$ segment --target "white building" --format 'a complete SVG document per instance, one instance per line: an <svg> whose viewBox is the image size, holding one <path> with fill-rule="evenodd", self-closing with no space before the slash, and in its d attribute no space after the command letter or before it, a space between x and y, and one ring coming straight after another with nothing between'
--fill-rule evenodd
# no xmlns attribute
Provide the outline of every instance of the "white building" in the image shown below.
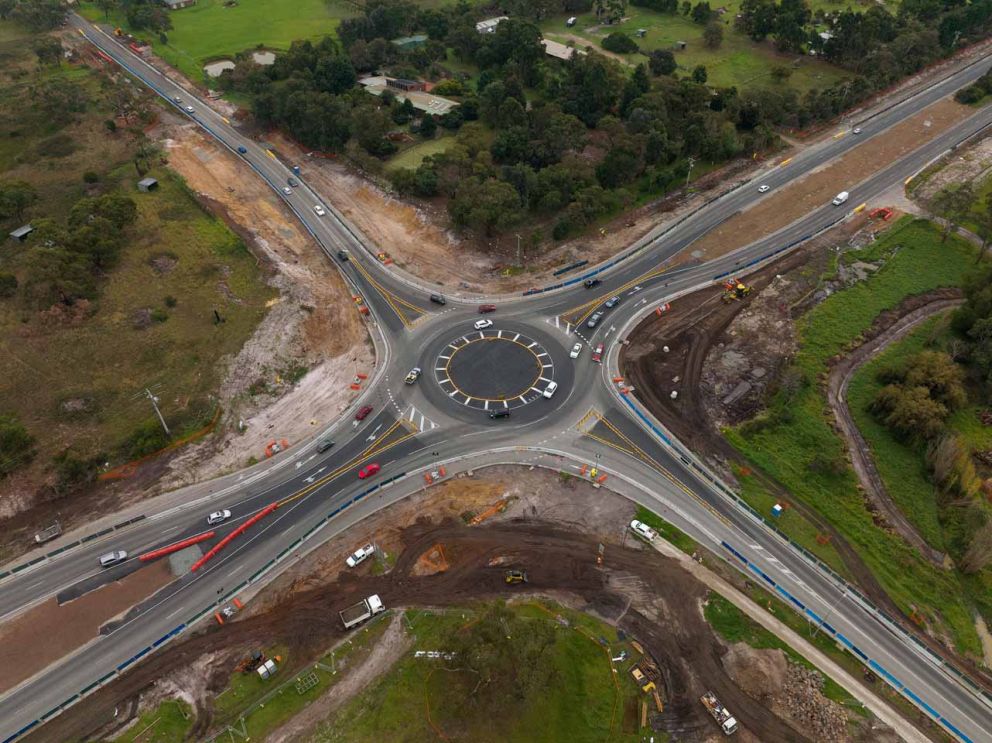
<svg viewBox="0 0 992 743"><path fill-rule="evenodd" d="M494 33L500 22L509 18L506 16L502 16L484 20L477 23L475 27L478 33L483 34L490 33Z"/></svg>

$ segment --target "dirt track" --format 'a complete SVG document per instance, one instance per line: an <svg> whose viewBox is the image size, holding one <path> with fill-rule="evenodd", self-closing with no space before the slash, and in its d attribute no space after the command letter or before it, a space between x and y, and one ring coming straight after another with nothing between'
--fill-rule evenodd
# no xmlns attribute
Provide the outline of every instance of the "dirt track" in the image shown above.
<svg viewBox="0 0 992 743"><path fill-rule="evenodd" d="M761 741L799 741L807 739L741 691L722 667L723 646L700 616L706 590L674 562L651 551L626 547L608 547L603 570L595 562L597 538L557 530L554 525L522 519L486 527L467 527L450 521L438 526L420 522L403 531L404 550L391 574L376 577L345 574L335 584L301 593L274 610L195 635L158 655L72 709L28 738L32 741L62 741L89 736L112 719L116 707L124 708L130 699L164 675L192 664L206 653L220 653L207 687L219 691L235 658L251 647L287 643L294 666L300 668L343 634L336 611L363 596L378 592L390 606L451 605L508 595L500 567L488 567L491 558L501 557L509 564L526 566L531 580L526 590L537 593L564 592L577 597L578 604L610 620L640 639L664 669L666 706L665 727L682 739L702 739L715 731L696 698L710 688L733 710L745 728ZM435 575L413 578L410 573L421 554L442 541L451 569ZM210 723L206 709L195 735L202 736Z"/></svg>
<svg viewBox="0 0 992 743"><path fill-rule="evenodd" d="M869 332L869 339L831 368L827 383L827 401L837 421L839 430L844 438L853 467L864 490L891 527L924 556L939 566L944 566L945 555L928 544L890 497L870 454L870 449L853 420L846 399L848 385L856 371L885 347L905 336L909 331L928 318L958 306L962 302L960 289L941 290L913 298L892 312L882 314L871 330L879 329L878 333Z"/></svg>

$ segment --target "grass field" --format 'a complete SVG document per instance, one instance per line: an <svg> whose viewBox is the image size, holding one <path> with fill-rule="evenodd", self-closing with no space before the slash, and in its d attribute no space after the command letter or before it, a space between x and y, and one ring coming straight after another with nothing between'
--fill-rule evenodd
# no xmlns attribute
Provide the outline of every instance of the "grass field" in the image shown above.
<svg viewBox="0 0 992 743"><path fill-rule="evenodd" d="M534 604L514 605L512 611L532 622L550 622L559 629L550 661L558 671L554 680L542 693L515 707L512 715L467 714L464 700L454 695L443 664L406 655L393 669L321 726L313 741L397 740L433 740L439 738L431 724L442 731L458 729L458 739L506 743L542 740L593 741L637 741L636 724L622 713L641 695L628 676L614 675L606 650L595 638L606 637L611 653L630 646L619 642L614 629L590 617L549 605L550 613ZM439 614L423 611L407 611L405 623L415 635L414 649L445 649L451 636L473 620L474 610L457 610ZM552 614L566 615L572 625L566 629L556 623ZM616 713L612 736L609 731Z"/></svg>
<svg viewBox="0 0 992 743"><path fill-rule="evenodd" d="M158 707L142 713L137 721L122 735L114 739L114 743L177 743L185 739L193 723L193 712L186 703L175 699L164 700Z"/></svg>
<svg viewBox="0 0 992 743"><path fill-rule="evenodd" d="M682 15L664 14L644 8L628 6L626 19L622 23L611 26L598 26L593 13L580 15L574 28L566 28L564 15L551 17L540 24L546 37L567 43L569 35L575 37L577 47L583 47L582 40L602 52L601 40L611 32L619 30L635 38L641 50L648 52L657 49L673 49L676 42L687 41L687 49L674 52L682 74L687 74L698 65L707 66L708 84L715 87L735 86L742 90L749 87L794 88L801 92L814 88L824 88L844 77L843 70L821 61L804 55L779 55L769 44L757 44L733 30L731 22L739 4L726 4L728 11L721 19L725 22L723 43L716 51L705 48L702 41L703 27ZM775 65L793 69L791 76L783 83L774 82L769 74ZM631 64L647 61L642 53L623 56ZM637 29L646 29L644 38L636 38Z"/></svg>
<svg viewBox="0 0 992 743"><path fill-rule="evenodd" d="M453 135L447 135L431 140L417 142L399 152L387 161L386 170L404 168L416 169L426 157L446 151L457 141Z"/></svg>
<svg viewBox="0 0 992 743"><path fill-rule="evenodd" d="M219 359L238 351L266 312L265 303L276 294L264 284L254 257L226 226L203 210L179 179L162 166L150 171L161 183L157 192L138 193L132 155L138 144L128 133L108 134L103 122L113 116L97 73L66 66L39 71L23 49L17 60L25 61L28 76L0 84L0 179L27 180L40 195L18 224L47 216L63 224L72 205L86 194L119 191L135 200L139 220L129 228L120 263L98 279L98 295L86 316L71 321L44 317L15 296L0 302L0 353L7 361L0 393L0 411L17 414L36 440L41 465L69 446L80 457L111 453L143 424L157 425L149 401L133 398L146 386L155 386L164 414L177 432L200 424L214 413L213 393L219 381ZM30 103L32 86L43 78L63 77L91 96L87 110L66 126L56 125ZM22 249L11 244L0 253L0 269L23 275ZM135 326L136 312L154 312L156 320L142 330ZM0 23L0 34L11 37L10 24ZM89 171L97 182L88 186L82 178ZM214 324L214 309L225 322ZM0 226L15 228L14 219Z"/></svg>
<svg viewBox="0 0 992 743"><path fill-rule="evenodd" d="M831 427L828 411L818 381L827 369L827 361L855 340L882 310L895 306L903 297L938 287L958 285L973 266L974 249L962 240L953 239L941 244L938 232L924 222L905 219L872 246L846 255L847 260L884 261L884 265L870 279L829 297L799 321L800 349L793 363L807 381L790 399L780 392L762 417L726 433L731 443L758 466L782 483L795 497L816 508L848 538L894 600L907 614L915 608L939 630L948 633L958 650L980 656L981 651L971 618L971 603L956 576L931 567L899 539L875 527L858 493L855 475L844 462L839 475L815 466L815 461L844 461L843 443Z"/></svg>

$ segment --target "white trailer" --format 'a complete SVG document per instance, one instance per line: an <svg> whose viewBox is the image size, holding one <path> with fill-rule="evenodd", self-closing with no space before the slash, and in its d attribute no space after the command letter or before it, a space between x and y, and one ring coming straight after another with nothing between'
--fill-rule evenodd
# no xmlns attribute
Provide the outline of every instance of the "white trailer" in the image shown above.
<svg viewBox="0 0 992 743"><path fill-rule="evenodd" d="M725 735L731 735L737 730L738 724L736 720L729 712L719 701L713 692L706 692L701 698L701 702L707 710L716 721Z"/></svg>

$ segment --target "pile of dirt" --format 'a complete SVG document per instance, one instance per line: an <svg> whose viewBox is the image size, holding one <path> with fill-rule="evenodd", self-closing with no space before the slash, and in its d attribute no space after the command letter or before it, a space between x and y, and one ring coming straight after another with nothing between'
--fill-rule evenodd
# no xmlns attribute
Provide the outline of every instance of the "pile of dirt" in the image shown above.
<svg viewBox="0 0 992 743"><path fill-rule="evenodd" d="M847 728L847 715L842 707L823 695L824 678L820 673L791 661L781 649L756 649L744 643L736 643L729 648L721 661L737 685L756 701L793 723L796 729L814 740L832 743L849 740Z"/></svg>

